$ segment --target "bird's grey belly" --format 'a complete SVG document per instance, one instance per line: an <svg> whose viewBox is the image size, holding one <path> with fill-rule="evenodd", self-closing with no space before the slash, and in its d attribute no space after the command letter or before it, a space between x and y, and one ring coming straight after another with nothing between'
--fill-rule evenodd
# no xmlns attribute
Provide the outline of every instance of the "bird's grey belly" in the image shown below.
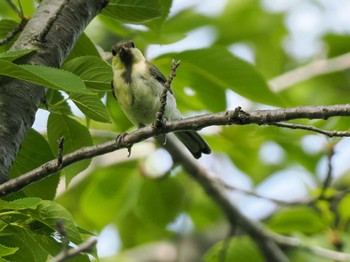
<svg viewBox="0 0 350 262"><path fill-rule="evenodd" d="M133 86L130 88L129 86L128 90L117 90L117 95L120 106L129 120L133 123L138 126L142 126L147 125L153 123L156 117L156 113L158 112L160 104L159 96L153 90L145 88L145 86L137 87L139 86ZM121 92L125 93L119 95Z"/></svg>
<svg viewBox="0 0 350 262"><path fill-rule="evenodd" d="M158 112L159 108L159 100L157 99L153 99L153 101L150 101L150 98L136 98L136 96L133 103L130 107L130 120L139 126L142 126L150 124L154 122L156 117L156 113Z"/></svg>

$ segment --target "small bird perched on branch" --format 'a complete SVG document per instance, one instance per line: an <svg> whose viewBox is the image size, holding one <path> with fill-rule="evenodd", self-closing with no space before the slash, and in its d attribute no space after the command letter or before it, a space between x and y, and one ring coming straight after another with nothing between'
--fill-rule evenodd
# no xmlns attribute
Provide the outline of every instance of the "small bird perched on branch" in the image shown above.
<svg viewBox="0 0 350 262"><path fill-rule="evenodd" d="M130 121L134 124L140 127L154 123L157 114L160 108L161 102L160 98L163 91L166 81L165 77L156 66L147 61L140 50L135 47L133 41L121 41L112 48L113 59L112 64L114 75L112 82L112 93L117 100L121 108ZM202 154L210 154L211 150L203 138L196 131L181 131L179 132L174 132L175 134L189 150L195 158L200 158ZM182 118L180 113L176 107L176 101L170 89L167 96L164 114L165 120L178 120Z"/></svg>

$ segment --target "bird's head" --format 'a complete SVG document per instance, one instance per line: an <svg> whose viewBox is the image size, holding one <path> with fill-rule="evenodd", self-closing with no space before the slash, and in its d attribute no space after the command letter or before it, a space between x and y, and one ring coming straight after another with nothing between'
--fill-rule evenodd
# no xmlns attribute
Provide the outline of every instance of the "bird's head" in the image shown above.
<svg viewBox="0 0 350 262"><path fill-rule="evenodd" d="M112 61L112 65L117 68L124 68L145 60L144 56L138 48L136 48L134 42L130 40L123 40L116 44L112 49L112 53L113 57Z"/></svg>

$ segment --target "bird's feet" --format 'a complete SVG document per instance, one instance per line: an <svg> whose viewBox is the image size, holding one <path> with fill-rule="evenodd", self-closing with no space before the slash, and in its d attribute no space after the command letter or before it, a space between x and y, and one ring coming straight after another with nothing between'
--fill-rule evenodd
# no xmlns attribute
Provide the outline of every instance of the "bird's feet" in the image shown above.
<svg viewBox="0 0 350 262"><path fill-rule="evenodd" d="M166 120L163 118L158 118L158 115L155 121L155 122L152 123L152 128L156 129L157 130L162 129L166 124Z"/></svg>
<svg viewBox="0 0 350 262"><path fill-rule="evenodd" d="M127 148L128 152L128 157L130 157L131 153L132 144L128 143L124 140L125 138L128 134L126 131L125 133L123 133L117 136L115 140L116 140L116 144L118 147L122 147L125 146Z"/></svg>

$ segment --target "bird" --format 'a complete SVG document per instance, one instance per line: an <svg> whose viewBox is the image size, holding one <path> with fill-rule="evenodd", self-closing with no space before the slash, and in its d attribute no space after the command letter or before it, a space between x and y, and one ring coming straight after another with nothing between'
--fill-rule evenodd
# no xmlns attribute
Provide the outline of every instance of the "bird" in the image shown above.
<svg viewBox="0 0 350 262"><path fill-rule="evenodd" d="M156 66L150 62L146 60L143 54L135 45L133 41L129 40L122 40L112 47L112 61L113 79L111 83L112 93L118 102L122 110L128 119L135 125L140 128L155 122L157 113L161 104L160 98L166 82L166 78ZM210 154L211 150L206 141L195 131L176 131L174 133L187 148L196 159L200 158L204 154ZM164 117L165 121L177 120L182 119L181 114L177 108L175 98L170 88L167 96Z"/></svg>

